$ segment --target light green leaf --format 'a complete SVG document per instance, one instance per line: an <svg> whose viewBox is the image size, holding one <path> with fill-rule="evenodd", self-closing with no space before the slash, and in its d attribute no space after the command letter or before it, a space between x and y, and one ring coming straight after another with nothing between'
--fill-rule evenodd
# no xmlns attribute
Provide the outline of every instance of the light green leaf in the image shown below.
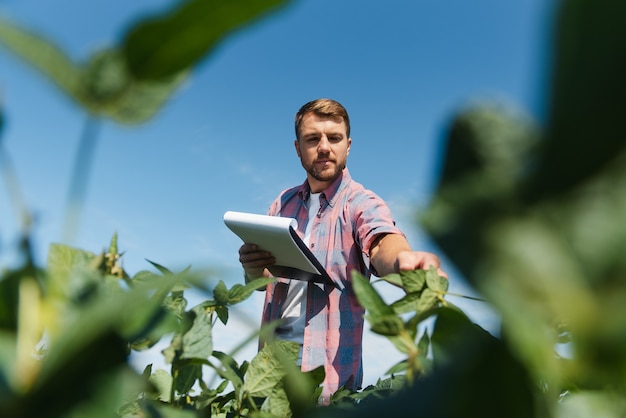
<svg viewBox="0 0 626 418"><path fill-rule="evenodd" d="M394 336L388 337L389 341L402 353L407 354L411 353L415 353L417 350L415 342L408 332L404 331L406 332L401 332L398 336Z"/></svg>
<svg viewBox="0 0 626 418"><path fill-rule="evenodd" d="M156 390L158 395L158 399L164 402L171 402L171 392L173 381L172 376L166 370L158 369L150 376L149 380L154 386Z"/></svg>
<svg viewBox="0 0 626 418"><path fill-rule="evenodd" d="M273 282L277 279L273 278L260 278L251 281L244 285L239 284L235 284L229 291L228 298L230 306L236 304L248 299L256 290L266 287L266 285Z"/></svg>
<svg viewBox="0 0 626 418"><path fill-rule="evenodd" d="M380 279L385 281L397 287L403 288L403 285L402 280L400 274L396 273L393 273L380 278Z"/></svg>
<svg viewBox="0 0 626 418"><path fill-rule="evenodd" d="M93 253L61 244L50 244L48 251L48 257L47 262L49 275L48 290L53 297L63 300L81 293L88 285L98 285L101 281L101 276L98 272L95 265L98 257Z"/></svg>
<svg viewBox="0 0 626 418"><path fill-rule="evenodd" d="M75 63L57 46L43 37L6 20L0 20L0 41L16 55L34 67L55 84L66 94L92 114L109 118L121 124L135 124L142 123L154 116L166 101L185 79L185 74L181 72L156 81L140 81L129 73L125 57L118 49L107 49L96 52L85 65Z"/></svg>
<svg viewBox="0 0 626 418"><path fill-rule="evenodd" d="M201 306L196 306L191 310L195 315L191 328L184 334L182 342L182 348L183 352L181 356L182 359L195 359L206 360L211 356L213 349L212 326L208 315Z"/></svg>
<svg viewBox="0 0 626 418"><path fill-rule="evenodd" d="M421 292L424 287L426 271L419 269L415 270L400 271L400 274L402 282L403 287L407 293L412 293Z"/></svg>
<svg viewBox="0 0 626 418"><path fill-rule="evenodd" d="M417 312L423 312L429 310L437 305L438 297L438 293L428 288L423 291L418 303L417 308Z"/></svg>
<svg viewBox="0 0 626 418"><path fill-rule="evenodd" d="M437 272L434 268L432 268L425 273L426 279L426 283L429 288L437 292L442 293L446 293L449 285L449 281L444 277L439 276Z"/></svg>
<svg viewBox="0 0 626 418"><path fill-rule="evenodd" d="M418 310L419 301L421 296L420 293L409 293L400 299L392 303L391 306L397 315L401 315L409 312L413 312Z"/></svg>
<svg viewBox="0 0 626 418"><path fill-rule="evenodd" d="M285 374L283 362L292 362L295 366L299 350L298 344L280 340L276 340L266 346L253 358L247 371L242 389L242 394L246 392L249 396L256 397L266 397L271 394L275 386L280 383Z"/></svg>
<svg viewBox="0 0 626 418"><path fill-rule="evenodd" d="M0 42L25 61L40 71L67 93L71 96L75 96L79 89L79 81L82 75L82 71L78 68L62 50L43 37L25 30L14 24L6 20L0 20Z"/></svg>
<svg viewBox="0 0 626 418"><path fill-rule="evenodd" d="M359 302L368 312L371 321L375 321L384 316L394 316L394 311L382 298L367 279L361 274L353 270L352 275L352 282L353 288Z"/></svg>
<svg viewBox="0 0 626 418"><path fill-rule="evenodd" d="M283 384L277 384L273 389L270 395L266 398L261 407L261 412L265 412L269 413L273 417L287 417L291 415L290 404L287 395L283 386Z"/></svg>

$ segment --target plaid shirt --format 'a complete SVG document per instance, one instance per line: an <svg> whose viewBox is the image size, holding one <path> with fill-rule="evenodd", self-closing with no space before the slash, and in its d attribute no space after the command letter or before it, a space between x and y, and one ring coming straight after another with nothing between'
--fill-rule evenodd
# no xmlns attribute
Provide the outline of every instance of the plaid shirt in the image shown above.
<svg viewBox="0 0 626 418"><path fill-rule="evenodd" d="M320 210L313 221L309 245L310 249L334 280L340 279L346 287L342 290L328 284L309 283L306 298L306 319L302 355L302 371L309 371L324 364L326 374L321 402L328 403L330 396L341 386L355 390L360 388L362 381L362 346L364 319L364 309L359 305L351 285L351 271L357 270L369 278L373 272L368 263L370 247L379 234L394 233L403 234L396 227L389 209L382 199L352 179L347 169L320 195ZM298 223L298 233L303 237L308 221L308 201L310 190L307 180L302 185L283 191L271 205L269 215L295 218ZM288 287L288 280L279 279L275 284L268 286L262 320L266 323L280 318Z"/></svg>

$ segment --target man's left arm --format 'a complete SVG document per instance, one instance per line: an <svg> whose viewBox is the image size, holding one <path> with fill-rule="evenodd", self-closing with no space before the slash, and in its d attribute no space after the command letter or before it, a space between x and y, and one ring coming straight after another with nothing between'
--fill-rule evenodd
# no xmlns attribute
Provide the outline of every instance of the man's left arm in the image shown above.
<svg viewBox="0 0 626 418"><path fill-rule="evenodd" d="M434 253L419 251L413 251L405 237L400 234L387 233L382 235L375 240L370 250L370 260L379 277L398 272L402 270L428 269L434 266L440 276L447 277L446 273L442 271L440 259Z"/></svg>

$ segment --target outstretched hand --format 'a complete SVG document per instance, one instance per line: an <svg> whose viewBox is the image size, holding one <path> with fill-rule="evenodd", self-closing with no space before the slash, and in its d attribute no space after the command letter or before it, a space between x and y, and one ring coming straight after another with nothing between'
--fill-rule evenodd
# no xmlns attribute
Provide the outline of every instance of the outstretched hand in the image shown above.
<svg viewBox="0 0 626 418"><path fill-rule="evenodd" d="M422 269L427 270L434 266L440 276L447 278L447 274L441 269L441 262L438 256L429 252L412 250L409 244L404 236L400 234L386 234L380 236L374 243L370 251L371 261L378 274L379 277L398 272L402 270L411 270Z"/></svg>
<svg viewBox="0 0 626 418"><path fill-rule="evenodd" d="M430 252L418 251L400 251L397 255L396 261L398 270L412 270L419 269L428 270L432 267L435 268L439 276L448 278L448 275L441 268L441 262L438 256Z"/></svg>

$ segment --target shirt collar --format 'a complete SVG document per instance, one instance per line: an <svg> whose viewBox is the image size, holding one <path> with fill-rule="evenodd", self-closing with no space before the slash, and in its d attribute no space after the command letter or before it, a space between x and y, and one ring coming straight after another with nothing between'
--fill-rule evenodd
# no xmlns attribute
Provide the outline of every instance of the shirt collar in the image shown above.
<svg viewBox="0 0 626 418"><path fill-rule="evenodd" d="M334 205L334 198L340 190L346 187L347 183L351 182L351 177L346 166L342 171L338 178L333 181L327 188L323 190L321 195L326 199L331 207ZM311 190L309 184L306 179L299 189L298 192L299 197L303 200L308 200Z"/></svg>

